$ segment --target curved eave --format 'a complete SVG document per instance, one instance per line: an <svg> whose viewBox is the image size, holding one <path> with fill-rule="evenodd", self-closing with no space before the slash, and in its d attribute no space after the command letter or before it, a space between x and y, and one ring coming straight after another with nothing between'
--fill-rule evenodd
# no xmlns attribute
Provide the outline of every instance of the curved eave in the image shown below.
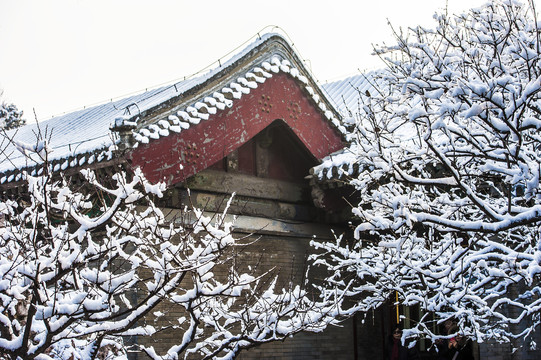
<svg viewBox="0 0 541 360"><path fill-rule="evenodd" d="M185 92L144 112L139 115L126 117L116 122L119 128L125 123L134 125L133 135L134 147L168 136L172 133L180 133L207 120L213 115L231 108L236 102L275 75L282 73L286 74L296 81L313 103L336 130L345 142L346 129L341 123L340 115L315 82L294 51L280 35L273 35L258 46L253 48L241 57L208 79Z"/></svg>
<svg viewBox="0 0 541 360"><path fill-rule="evenodd" d="M152 181L166 181L169 185L180 182L217 162L241 146L276 121L281 121L288 127L314 159L320 160L331 153L343 148L344 144L341 134L324 115L321 110L297 80L286 74L278 72L265 81L233 101L230 106L221 111L217 111L201 119L197 118L197 124L191 124L177 133L171 131L146 142L137 144L131 151L132 165L141 167L147 177Z"/></svg>
<svg viewBox="0 0 541 360"><path fill-rule="evenodd" d="M153 141L186 131L206 121L212 116L233 108L234 104L276 75L285 75L295 81L316 108L341 138L344 144L346 130L341 123L340 115L316 83L295 52L284 38L276 34L267 34L218 69L212 70L205 76L179 84L184 87L173 95L164 97L157 105L152 104L135 115L117 117L110 128L112 134L107 135L108 129L101 136L111 137L109 141L100 147L93 146L85 150L72 152L67 156L56 159L50 164L50 171L59 172L99 163L110 161L117 156L117 145L127 139L129 146L133 149ZM25 165L19 165L0 174L0 185L15 185L21 181L23 172L34 175L39 175L41 165L38 159ZM160 96L161 89L149 91L149 97ZM101 108L91 108L86 112L101 111ZM117 110L113 102L112 107ZM177 87L177 84L168 87Z"/></svg>

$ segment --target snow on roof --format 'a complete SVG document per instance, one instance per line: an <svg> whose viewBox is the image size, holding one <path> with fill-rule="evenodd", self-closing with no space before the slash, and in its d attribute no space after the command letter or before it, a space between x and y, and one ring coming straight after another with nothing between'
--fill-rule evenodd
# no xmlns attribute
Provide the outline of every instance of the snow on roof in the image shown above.
<svg viewBox="0 0 541 360"><path fill-rule="evenodd" d="M173 133L178 133L207 119L210 115L229 107L237 100L277 73L285 72L297 80L329 120L344 134L346 130L339 120L330 102L321 91L304 68L293 67L290 60L295 60L294 56L289 60L282 54L270 54L268 58L252 68L238 78L210 94L203 94L189 106L151 124L138 124L139 116L145 112L182 95L211 79L240 60L252 51L273 38L279 38L287 44L287 40L277 34L270 33L262 36L222 65L204 75L152 90L116 101L73 112L36 124L30 124L18 129L7 132L8 137L16 141L8 144L4 152L0 153L0 175L0 184L20 180L22 175L21 170L28 169L32 174L36 174L35 165L43 162L36 153L23 155L24 149L30 149L36 146L38 132L44 135L49 150L48 159L51 163L54 171L112 159L119 136L110 129L126 125L136 127L134 131L135 147L140 143L145 143ZM339 95L340 87L337 82L334 87L329 85L329 94Z"/></svg>
<svg viewBox="0 0 541 360"><path fill-rule="evenodd" d="M341 179L345 177L354 175L358 170L358 161L359 152L355 150L357 145L353 144L352 145L327 156L323 159L321 164L310 169L311 177L323 182L334 179Z"/></svg>
<svg viewBox="0 0 541 360"><path fill-rule="evenodd" d="M373 94L377 91L376 88L380 86L384 82L385 70L379 70L363 73L330 83L322 85L322 88L327 95L332 99L334 105L340 113L346 123L358 113L360 95L361 94Z"/></svg>
<svg viewBox="0 0 541 360"><path fill-rule="evenodd" d="M330 97L339 111L345 124L356 124L355 117L362 113L359 109L360 103L360 95L363 94L369 96L377 91L376 88L382 84L385 72L380 70L354 76L341 80L323 85L322 88ZM356 143L351 143L350 146L329 155L323 159L321 164L311 169L311 176L313 180L324 181L342 178L355 175L359 169L359 155L363 151L358 151Z"/></svg>
<svg viewBox="0 0 541 360"><path fill-rule="evenodd" d="M59 166L61 170L82 164L71 164L77 155L96 152L94 151L101 150L101 152L77 160L77 162L84 161L88 162L101 161L105 159L111 159L114 140L110 128L115 118L143 111L171 98L199 82L202 78L194 78L171 86L159 88L120 100L92 107L56 117L38 124L32 124L7 132L8 137L13 137L18 144L35 144L38 140L38 131L47 140L50 151L49 161L64 160ZM33 166L41 162L35 155L28 153L31 159L15 148L14 144L9 144L4 153L0 155L0 173ZM20 174L12 174L9 176L0 178L0 183L20 180Z"/></svg>

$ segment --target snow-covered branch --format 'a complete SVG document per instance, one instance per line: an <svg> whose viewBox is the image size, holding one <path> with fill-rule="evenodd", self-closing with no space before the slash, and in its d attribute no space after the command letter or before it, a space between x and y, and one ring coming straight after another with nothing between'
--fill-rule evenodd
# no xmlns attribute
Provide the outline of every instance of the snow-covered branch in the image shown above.
<svg viewBox="0 0 541 360"><path fill-rule="evenodd" d="M231 223L225 221L225 213L210 217L194 207L181 209L182 218L169 219L152 200L164 196L164 184L150 184L139 169L128 173L121 171L106 177L89 170L83 170L77 180L53 176L23 176L28 187L20 190L18 201L7 198L0 202L0 210L4 219L0 232L0 355L4 359L65 359L76 353L76 359L93 359L106 352L110 358L125 359L127 346L145 352L153 359L178 359L194 354L201 358L234 358L240 350L287 337L300 331L320 331L333 320L337 311L332 298L313 301L307 294L307 283L278 285L277 277L267 270L259 273L241 270L239 253L246 241L234 237ZM178 333L178 342L161 354L151 346L151 339L169 330ZM47 147L26 146L24 151L47 152ZM138 344L124 343L125 336L138 336Z"/></svg>
<svg viewBox="0 0 541 360"><path fill-rule="evenodd" d="M397 33L396 45L380 48L377 52L389 67L380 74L379 89L368 94L359 92L359 109L356 128L351 137L357 140L350 149L360 170L349 182L357 189L361 202L352 210L357 219L354 245L348 248L341 243L316 245L329 251L329 256L318 261L332 271L332 283L342 287L348 295L362 295L356 310L366 310L380 305L397 291L402 304L419 306L441 322L453 315L467 334L481 341L488 338L504 339L526 337L539 327L541 248L539 229L541 221L541 139L539 132L541 125L541 60L538 25L534 20L533 11L528 5L506 0L492 2L483 7L455 16L438 15L436 29L415 28L402 35ZM421 322L416 330L431 337L436 337ZM379 236L379 241L368 240L367 234Z"/></svg>

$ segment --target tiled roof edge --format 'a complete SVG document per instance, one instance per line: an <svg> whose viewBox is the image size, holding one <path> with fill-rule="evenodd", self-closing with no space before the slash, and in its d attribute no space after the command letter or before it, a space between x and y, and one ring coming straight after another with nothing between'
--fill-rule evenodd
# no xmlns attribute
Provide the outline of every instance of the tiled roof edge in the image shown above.
<svg viewBox="0 0 541 360"><path fill-rule="evenodd" d="M133 132L134 144L136 148L140 143L145 144L157 139L168 136L172 133L179 133L197 125L202 121L208 120L210 116L233 106L233 103L249 93L274 75L283 72L296 80L318 108L340 133L345 140L346 130L341 122L339 113L320 86L316 84L308 70L304 67L295 52L281 35L273 34L268 36L266 40L246 53L217 74L208 79L204 83L194 86L199 89L218 78L233 74L239 63L251 55L251 51L270 52L274 53L241 73L239 77L230 81L223 82L221 86L208 91L197 98L163 117L156 118L150 123L140 125L138 116L126 116L115 119L115 126L121 128L126 125L136 128ZM185 92L179 96L186 96ZM273 43L278 45L273 47Z"/></svg>
<svg viewBox="0 0 541 360"><path fill-rule="evenodd" d="M135 147L140 143L146 144L153 140L168 136L172 133L178 133L197 125L202 121L208 120L210 116L233 106L234 102L245 96L279 72L285 73L294 78L303 88L318 108L342 135L346 135L346 130L340 121L334 109L330 109L319 93L312 85L306 76L301 73L297 68L292 66L290 60L282 59L278 55L274 55L257 65L232 82L228 83L219 90L211 93L204 94L182 110L176 112L134 131ZM127 123L133 123L133 118L117 119L116 124L120 126Z"/></svg>
<svg viewBox="0 0 541 360"><path fill-rule="evenodd" d="M67 170L71 168L98 164L104 162L110 161L115 157L114 152L116 149L115 145L107 148L98 149L87 153L79 154L65 158L52 160L49 163L49 173L56 173ZM35 164L15 169L0 174L0 185L5 185L10 183L17 182L24 180L25 173L31 176L40 176L44 173L43 163L35 163ZM30 163L33 160L29 159Z"/></svg>
<svg viewBox="0 0 541 360"><path fill-rule="evenodd" d="M113 132L119 129L133 129L133 148L159 138L180 132L209 119L210 116L233 106L234 101L238 100L276 74L281 73L287 74L297 81L318 108L340 133L345 138L346 130L340 121L339 114L320 87L313 79L285 38L278 34L264 34L256 46L249 46L230 60L224 69L187 91L196 90L203 87L207 83L226 74L232 74L239 63L253 51L260 51L264 53L269 44L276 43L280 45L280 50L258 63L233 81L228 82L217 90L202 95L181 110L138 128L138 115L131 115L116 118L111 128ZM87 164L97 163L110 160L115 156L116 145L106 148L98 149L94 151L56 160L51 163L51 172L57 172ZM11 170L0 174L0 184L5 184L20 181L25 172L33 176L40 175L40 170L37 164ZM120 138L116 136L116 144L120 143ZM171 98L158 105L159 108ZM144 111L152 111L151 108Z"/></svg>

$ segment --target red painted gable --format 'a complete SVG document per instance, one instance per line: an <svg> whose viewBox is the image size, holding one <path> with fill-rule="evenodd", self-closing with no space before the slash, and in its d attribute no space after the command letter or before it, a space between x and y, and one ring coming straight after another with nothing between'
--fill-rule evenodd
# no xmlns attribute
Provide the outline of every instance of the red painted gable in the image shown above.
<svg viewBox="0 0 541 360"><path fill-rule="evenodd" d="M180 182L217 162L248 141L275 120L280 119L284 121L306 148L316 159L320 159L343 147L342 139L339 133L334 127L313 104L300 88L296 81L286 74L280 72L240 99L234 101L232 108L221 111L189 129L152 141L147 144L140 144L130 155L133 165L141 167L148 179L152 181L165 180L169 185Z"/></svg>

